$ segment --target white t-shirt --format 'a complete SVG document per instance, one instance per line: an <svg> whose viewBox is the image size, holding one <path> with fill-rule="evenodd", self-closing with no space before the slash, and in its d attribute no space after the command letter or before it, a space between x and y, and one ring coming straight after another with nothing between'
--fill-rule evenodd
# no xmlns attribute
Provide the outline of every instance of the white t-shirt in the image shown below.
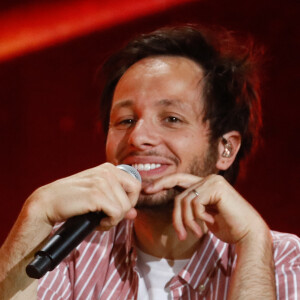
<svg viewBox="0 0 300 300"><path fill-rule="evenodd" d="M173 276L178 274L181 269L186 265L189 259L177 260L170 260L162 258L155 257L150 255L143 252L139 249L137 249L137 269L139 276L139 281L138 300L158 300L170 299L170 293L169 289L165 287L167 283L171 280Z"/></svg>

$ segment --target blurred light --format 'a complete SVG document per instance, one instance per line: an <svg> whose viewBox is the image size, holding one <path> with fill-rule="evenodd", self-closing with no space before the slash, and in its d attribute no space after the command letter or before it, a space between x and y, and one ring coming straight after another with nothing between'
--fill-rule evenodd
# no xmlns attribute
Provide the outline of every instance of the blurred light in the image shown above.
<svg viewBox="0 0 300 300"><path fill-rule="evenodd" d="M2 12L0 15L0 62L33 51L65 41L72 38L90 33L97 30L101 30L139 17L152 14L182 3L195 1L197 0L142 0L138 1L134 0L79 0L69 1L65 0L60 2L50 3L33 4Z"/></svg>

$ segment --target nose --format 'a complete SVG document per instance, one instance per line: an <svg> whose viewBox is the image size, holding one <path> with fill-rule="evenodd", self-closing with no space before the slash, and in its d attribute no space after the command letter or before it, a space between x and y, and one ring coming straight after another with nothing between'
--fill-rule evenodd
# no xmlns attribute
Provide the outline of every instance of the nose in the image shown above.
<svg viewBox="0 0 300 300"><path fill-rule="evenodd" d="M130 135L129 133L128 143L132 146L138 149L142 150L146 150L151 148L157 145L159 141L159 135L154 126L148 122L147 123L144 119L140 119L131 130Z"/></svg>

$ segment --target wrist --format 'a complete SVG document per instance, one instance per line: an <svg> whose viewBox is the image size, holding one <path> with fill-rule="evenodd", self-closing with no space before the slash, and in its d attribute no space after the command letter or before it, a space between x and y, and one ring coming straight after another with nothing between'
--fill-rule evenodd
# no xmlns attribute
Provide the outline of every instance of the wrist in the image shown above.
<svg viewBox="0 0 300 300"><path fill-rule="evenodd" d="M236 243L236 250L238 254L241 250L242 250L254 248L257 249L262 244L264 249L268 244L272 246L272 238L270 232L270 230L266 223L261 219L257 224L253 224L253 225L249 231Z"/></svg>
<svg viewBox="0 0 300 300"><path fill-rule="evenodd" d="M50 229L51 228L52 228L54 224L48 217L47 210L48 205L47 204L47 193L44 192L45 187L41 187L37 189L28 197L22 209L22 213L26 219L31 220L44 227L44 224L48 225Z"/></svg>

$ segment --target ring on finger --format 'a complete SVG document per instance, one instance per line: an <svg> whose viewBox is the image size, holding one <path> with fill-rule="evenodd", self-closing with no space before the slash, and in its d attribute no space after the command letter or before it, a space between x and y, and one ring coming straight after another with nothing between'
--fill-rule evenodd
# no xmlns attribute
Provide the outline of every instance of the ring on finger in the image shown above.
<svg viewBox="0 0 300 300"><path fill-rule="evenodd" d="M196 191L198 190L194 189L192 191L195 195L197 198L200 194Z"/></svg>

